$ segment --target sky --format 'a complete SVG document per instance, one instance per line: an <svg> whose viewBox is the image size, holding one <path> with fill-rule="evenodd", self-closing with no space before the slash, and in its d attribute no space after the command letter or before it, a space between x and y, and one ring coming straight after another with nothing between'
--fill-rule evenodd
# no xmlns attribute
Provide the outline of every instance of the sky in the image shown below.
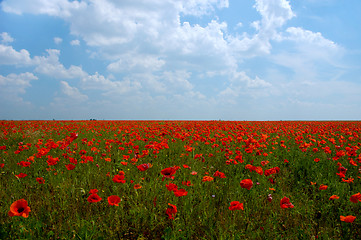
<svg viewBox="0 0 361 240"><path fill-rule="evenodd" d="M164 0L1 0L0 5L0 119L9 120L85 120L89 119L128 120L361 120L361 1L353 0Z"/></svg>

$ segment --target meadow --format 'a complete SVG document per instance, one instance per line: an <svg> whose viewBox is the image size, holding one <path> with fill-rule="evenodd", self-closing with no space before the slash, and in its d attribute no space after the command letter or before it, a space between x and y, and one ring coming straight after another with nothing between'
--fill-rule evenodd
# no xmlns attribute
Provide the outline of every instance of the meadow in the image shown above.
<svg viewBox="0 0 361 240"><path fill-rule="evenodd" d="M216 121L0 121L0 239L361 239L361 122L342 121L262 121L258 122Z"/></svg>

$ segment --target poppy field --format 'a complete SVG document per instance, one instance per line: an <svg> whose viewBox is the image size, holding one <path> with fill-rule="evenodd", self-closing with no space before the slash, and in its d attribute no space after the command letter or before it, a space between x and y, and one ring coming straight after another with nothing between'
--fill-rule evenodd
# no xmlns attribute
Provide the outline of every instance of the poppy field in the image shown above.
<svg viewBox="0 0 361 240"><path fill-rule="evenodd" d="M155 121L0 121L0 239L361 239L361 122L341 121L326 122L320 121Z"/></svg>

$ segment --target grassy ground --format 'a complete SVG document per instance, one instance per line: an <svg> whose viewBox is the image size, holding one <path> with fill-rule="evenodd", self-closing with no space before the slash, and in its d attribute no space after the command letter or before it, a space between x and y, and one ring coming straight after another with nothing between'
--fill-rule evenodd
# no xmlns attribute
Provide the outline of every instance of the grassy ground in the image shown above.
<svg viewBox="0 0 361 240"><path fill-rule="evenodd" d="M361 199L357 195L361 190L361 122L258 122L196 121L1 121L0 129L0 239L253 239L358 239L361 234ZM10 206L19 199L25 199L31 210L28 217L9 216ZM107 198L114 195L119 196L121 200L118 206L110 205ZM229 210L233 200L243 204L243 210ZM253 183L251 189L243 188L239 182L249 178ZM100 199L97 203L88 200L95 188ZM164 177L161 171L172 167L174 174ZM341 216L355 216L353 222L341 221ZM281 199L289 198L290 204L281 205ZM124 183L113 181L118 174ZM349 200L354 194L355 202ZM332 195L338 196L330 201ZM20 173L27 174L23 178Z"/></svg>

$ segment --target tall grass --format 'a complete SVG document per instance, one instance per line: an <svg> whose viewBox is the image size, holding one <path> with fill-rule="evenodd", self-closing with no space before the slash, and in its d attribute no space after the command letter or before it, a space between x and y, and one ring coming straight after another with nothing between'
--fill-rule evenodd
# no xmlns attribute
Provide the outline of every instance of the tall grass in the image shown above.
<svg viewBox="0 0 361 240"><path fill-rule="evenodd" d="M1 121L0 126L0 165L0 207L0 239L248 239L359 239L361 235L361 202L354 203L349 200L351 196L361 191L361 122L260 122L188 121ZM10 205L18 199L26 199L31 210L29 217L9 216ZM170 183L176 184L178 188L187 190L187 195L179 197L165 187ZM173 178L163 178L161 170L174 166L178 168ZM122 198L119 206L110 206L106 198L114 194ZM102 200L98 202L88 202L91 189L97 189ZM229 206L232 201L238 201L244 204L244 210L230 211ZM170 219L166 212L169 203L178 207L174 219ZM253 185L250 190L240 187L240 181L244 179L252 179ZM285 197L289 198L294 208L281 208L280 201ZM115 183L112 178L124 171L125 183ZM341 221L340 216L356 216L352 223ZM142 164L149 164L149 168L142 172L136 167ZM280 169L267 177L266 170L276 167ZM338 175L341 166L347 169L344 177ZM214 176L215 171L224 172L225 178ZM49 159L58 158L54 165L49 164ZM21 161L30 162L28 167L21 166ZM213 177L213 181L203 181L205 176ZM69 171L66 164L72 164L76 167ZM39 184L36 178L43 178L45 183ZM40 149L48 149L43 155L39 154ZM16 177L20 173L28 174L23 178ZM330 200L331 195L338 195L338 199ZM327 185L327 189L320 190L321 184ZM267 201L270 193L273 201ZM137 184L141 185L139 189L133 188Z"/></svg>

